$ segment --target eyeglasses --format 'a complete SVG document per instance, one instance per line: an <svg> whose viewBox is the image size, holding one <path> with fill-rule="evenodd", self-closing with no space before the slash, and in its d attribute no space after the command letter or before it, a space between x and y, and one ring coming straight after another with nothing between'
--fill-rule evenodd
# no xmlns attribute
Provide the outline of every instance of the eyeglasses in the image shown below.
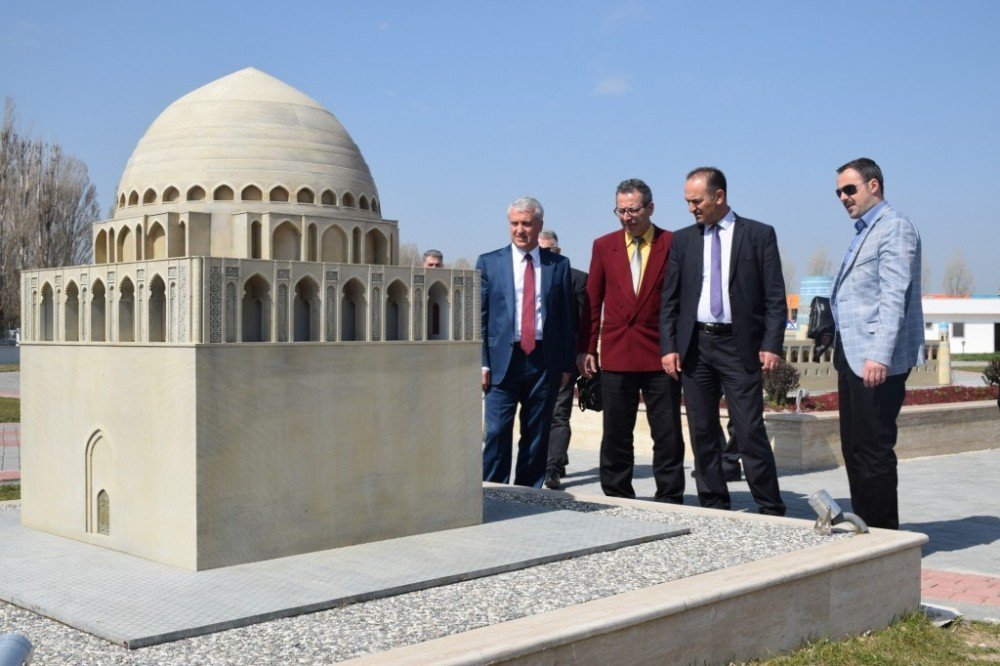
<svg viewBox="0 0 1000 666"><path fill-rule="evenodd" d="M617 208L617 207L612 210L613 214L619 217L623 217L626 213L632 216L636 215L648 206L652 202L647 202L640 206L628 208Z"/></svg>
<svg viewBox="0 0 1000 666"><path fill-rule="evenodd" d="M840 197L842 193L848 196L854 196L858 191L860 185L853 184L849 184L841 188L836 189L835 193L838 198Z"/></svg>

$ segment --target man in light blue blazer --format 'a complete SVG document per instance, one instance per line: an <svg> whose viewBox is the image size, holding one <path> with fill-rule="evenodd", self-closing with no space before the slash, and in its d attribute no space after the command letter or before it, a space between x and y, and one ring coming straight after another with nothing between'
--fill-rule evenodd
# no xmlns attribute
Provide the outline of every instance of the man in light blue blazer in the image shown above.
<svg viewBox="0 0 1000 666"><path fill-rule="evenodd" d="M567 382L575 363L576 300L573 294L569 260L538 245L538 237L543 225L543 208L535 198L521 197L507 207L512 245L479 256L476 267L481 273L482 388L485 394L485 425L483 459L483 480L508 484L511 474L514 418L520 404L520 435L514 478L516 485L541 487L545 475L550 424L558 388Z"/></svg>
<svg viewBox="0 0 1000 666"><path fill-rule="evenodd" d="M838 168L836 194L853 220L856 231L834 284L831 301L838 332L833 362L838 372L841 443L854 511L873 527L898 529L897 464L894 448L897 437L896 421L905 396L905 383L912 367L924 364L924 325L921 301L921 240L915 224L884 201L884 181L880 167L871 159L861 157Z"/></svg>

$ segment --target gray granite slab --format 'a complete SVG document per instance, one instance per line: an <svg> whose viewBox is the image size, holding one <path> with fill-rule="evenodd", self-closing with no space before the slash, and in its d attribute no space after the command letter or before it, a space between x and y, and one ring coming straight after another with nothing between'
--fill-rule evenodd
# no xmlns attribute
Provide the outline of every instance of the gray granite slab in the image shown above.
<svg viewBox="0 0 1000 666"><path fill-rule="evenodd" d="M136 648L265 621L481 577L688 533L689 528L485 499L481 525L200 572L190 572L20 526L20 510L0 511L0 599L121 645Z"/></svg>

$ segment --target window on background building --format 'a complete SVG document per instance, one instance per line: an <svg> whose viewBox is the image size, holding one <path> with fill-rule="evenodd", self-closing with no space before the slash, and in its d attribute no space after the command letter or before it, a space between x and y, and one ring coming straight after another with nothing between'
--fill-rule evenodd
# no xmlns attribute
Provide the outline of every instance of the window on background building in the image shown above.
<svg viewBox="0 0 1000 666"><path fill-rule="evenodd" d="M933 322L925 322L925 330L930 331L934 328L934 326Z"/></svg>
<svg viewBox="0 0 1000 666"><path fill-rule="evenodd" d="M965 322L957 322L952 324L952 336L957 338L960 337L965 337Z"/></svg>

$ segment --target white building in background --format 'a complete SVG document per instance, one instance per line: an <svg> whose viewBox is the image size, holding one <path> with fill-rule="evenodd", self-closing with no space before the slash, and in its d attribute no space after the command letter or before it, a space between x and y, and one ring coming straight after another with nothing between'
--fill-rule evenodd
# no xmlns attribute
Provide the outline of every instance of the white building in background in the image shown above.
<svg viewBox="0 0 1000 666"><path fill-rule="evenodd" d="M1000 297L991 296L975 297L951 297L925 296L922 301L927 340L938 340L942 332L948 332L951 353L985 353L1000 352Z"/></svg>
<svg viewBox="0 0 1000 666"><path fill-rule="evenodd" d="M155 120L134 150L119 184L114 217L93 227L94 264L22 272L22 524L186 569L206 569L481 523L481 467L479 281L477 272L398 266L398 222L383 218L380 197L361 151L338 120L321 104L278 80L250 67L208 84L174 102Z"/></svg>

